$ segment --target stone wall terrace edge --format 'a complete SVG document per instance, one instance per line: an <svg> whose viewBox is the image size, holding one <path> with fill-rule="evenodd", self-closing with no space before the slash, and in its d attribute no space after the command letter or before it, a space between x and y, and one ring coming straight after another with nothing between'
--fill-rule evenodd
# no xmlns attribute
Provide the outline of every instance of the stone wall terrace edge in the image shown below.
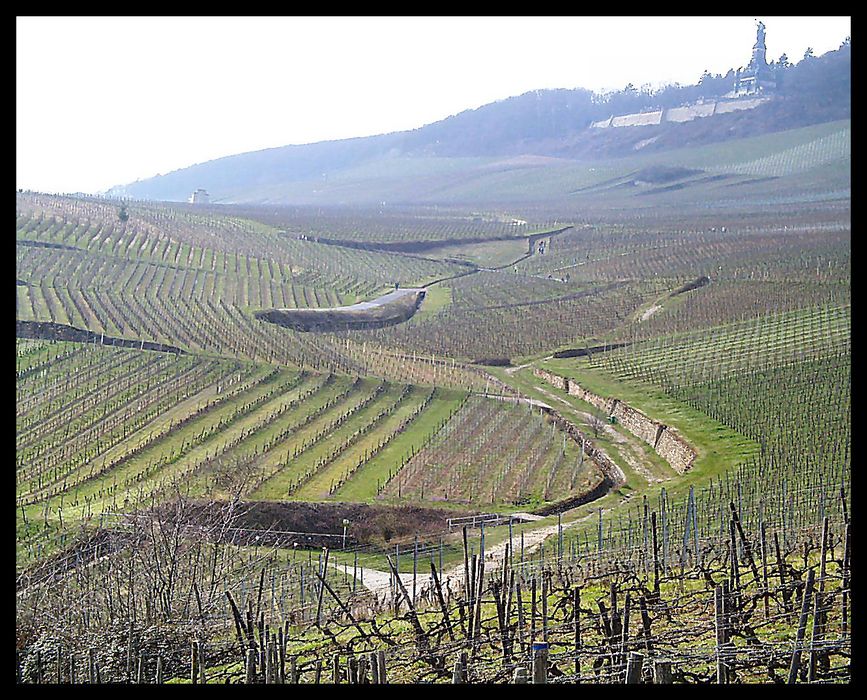
<svg viewBox="0 0 867 700"><path fill-rule="evenodd" d="M696 450L672 427L652 419L641 411L616 398L606 399L583 388L575 381L536 367L533 372L535 376L564 391L571 396L575 396L606 412L607 416L612 416L631 433L653 447L654 451L679 473L683 474L691 468L697 456Z"/></svg>

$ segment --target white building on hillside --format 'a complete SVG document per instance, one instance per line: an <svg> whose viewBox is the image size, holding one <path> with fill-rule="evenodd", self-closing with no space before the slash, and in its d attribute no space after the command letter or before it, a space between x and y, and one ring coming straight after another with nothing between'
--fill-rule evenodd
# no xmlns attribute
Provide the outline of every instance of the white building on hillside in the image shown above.
<svg viewBox="0 0 867 700"><path fill-rule="evenodd" d="M210 199L210 195L204 188L199 188L189 196L188 202L194 204L205 204L209 203Z"/></svg>

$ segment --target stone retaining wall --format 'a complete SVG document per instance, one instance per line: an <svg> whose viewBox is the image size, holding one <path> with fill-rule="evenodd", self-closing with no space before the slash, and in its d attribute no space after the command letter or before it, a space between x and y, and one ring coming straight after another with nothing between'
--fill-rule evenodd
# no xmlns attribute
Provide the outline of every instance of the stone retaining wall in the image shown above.
<svg viewBox="0 0 867 700"><path fill-rule="evenodd" d="M647 125L658 125L662 122L663 110L616 116L611 121L610 127L642 126Z"/></svg>
<svg viewBox="0 0 867 700"><path fill-rule="evenodd" d="M586 390L573 380L536 368L533 374L571 395L579 398L604 411L607 416L612 416L631 433L653 447L656 452L678 472L682 474L690 469L697 456L695 449L684 440L677 430L658 421L652 419L642 412L617 399L606 399Z"/></svg>
<svg viewBox="0 0 867 700"><path fill-rule="evenodd" d="M566 379L566 386L565 391L570 395L576 396L581 399L593 405L608 414L612 405L610 401L587 391L575 382Z"/></svg>
<svg viewBox="0 0 867 700"><path fill-rule="evenodd" d="M656 452L680 473L684 473L690 469L697 456L695 450L673 429L663 425L663 430L655 447Z"/></svg>
<svg viewBox="0 0 867 700"><path fill-rule="evenodd" d="M664 121L671 122L684 122L713 115L717 104L718 103L713 102L681 107L677 107L666 110L664 117Z"/></svg>
<svg viewBox="0 0 867 700"><path fill-rule="evenodd" d="M592 122L589 128L611 128L632 126L655 125L665 122L680 123L715 115L737 111L753 109L768 101L771 97L756 97L758 98L728 99L655 111L622 115L613 115L607 119Z"/></svg>
<svg viewBox="0 0 867 700"><path fill-rule="evenodd" d="M655 448L660 431L661 424L651 419L645 414L616 399L613 408L610 414L630 432Z"/></svg>
<svg viewBox="0 0 867 700"><path fill-rule="evenodd" d="M620 486L624 483L624 476L622 471L614 462L571 422L566 419L555 410L549 407L540 407L543 413L558 427L566 433L574 441L578 444L583 444L585 457L597 464L604 477L613 487Z"/></svg>
<svg viewBox="0 0 867 700"><path fill-rule="evenodd" d="M550 375L549 383L550 383L557 388L566 391L569 380L561 376L555 375Z"/></svg>

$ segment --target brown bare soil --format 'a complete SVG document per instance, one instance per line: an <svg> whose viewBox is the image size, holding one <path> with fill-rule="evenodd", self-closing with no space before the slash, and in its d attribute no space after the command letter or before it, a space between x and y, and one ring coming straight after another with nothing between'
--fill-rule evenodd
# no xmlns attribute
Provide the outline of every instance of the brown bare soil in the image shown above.
<svg viewBox="0 0 867 700"><path fill-rule="evenodd" d="M237 517L231 526L235 528L263 533L276 531L318 534L342 535L344 518L350 521L347 533L347 542L366 544L411 540L413 536L441 532L447 529L447 518L476 514L475 512L434 509L408 505L402 506L369 505L358 503L327 503L255 501L241 503L236 511ZM210 520L209 516L226 505L221 502L196 502L188 510L191 523L200 519ZM315 545L335 545L334 539L323 537Z"/></svg>

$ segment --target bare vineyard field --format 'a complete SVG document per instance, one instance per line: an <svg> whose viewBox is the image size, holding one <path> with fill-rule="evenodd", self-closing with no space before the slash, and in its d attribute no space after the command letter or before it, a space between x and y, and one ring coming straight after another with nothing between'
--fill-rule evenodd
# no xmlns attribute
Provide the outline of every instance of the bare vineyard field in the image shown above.
<svg viewBox="0 0 867 700"><path fill-rule="evenodd" d="M529 404L508 404L472 397L437 433L434 439L383 484L382 493L386 496L419 500L429 499L470 503L485 502L493 506L503 503L526 506L569 496L587 491L594 484L595 468L589 458L585 460L578 447ZM509 440L504 436L515 436L521 439Z"/></svg>
<svg viewBox="0 0 867 700"><path fill-rule="evenodd" d="M667 539L656 510L651 511L645 541L609 535L589 544L557 542L532 554L515 540L511 558L492 562L486 555L485 535L446 539L407 546L400 566L400 548L380 555L390 571L381 581L370 567L372 552L357 548L314 551L245 544L226 517L200 524L196 540L187 538L179 520L157 515L121 524L102 548L123 546L127 554L99 559L76 576L54 577L50 589L36 580L18 593L26 609L25 625L37 617L78 635L45 638L39 648L18 662L21 677L35 683L80 679L92 682L292 683L517 682L523 674L547 683L656 683L833 682L847 679L851 628L850 537L844 501L838 499L818 528L791 528L764 521L758 534L743 525L731 501L722 535ZM147 583L171 565L200 592L191 598L175 586L157 599ZM454 568L443 557L444 548L462 558ZM61 603L71 596L82 602L74 611ZM123 588L131 579L139 583L135 593ZM547 655L530 649L545 641ZM154 627L154 618L174 620ZM174 538L158 538L167 528Z"/></svg>
<svg viewBox="0 0 867 700"><path fill-rule="evenodd" d="M668 191L651 182L616 189L624 178L653 177L650 158L639 154L592 172L575 164L547 170L537 183L504 170L446 187L448 163L430 164L455 206L351 208L126 203L90 198L18 193L16 222L16 319L54 323L51 337L16 339L16 643L18 680L27 683L740 683L845 683L851 681L851 229L848 196L836 194L850 139L847 121L737 143L669 152L667 169L699 169ZM258 310L329 308L369 300L395 288L425 286L425 301L411 320L382 329L302 333L256 319ZM475 211L456 203L486 183L520 204ZM603 410L615 400L654 421L655 438ZM658 449L663 423L694 456L686 468ZM569 194L547 204L529 202L529 194L555 185ZM573 394L538 369L575 382L590 393ZM65 327L90 331L90 342L71 342Z"/></svg>
<svg viewBox="0 0 867 700"><path fill-rule="evenodd" d="M176 213L158 207L142 210L122 226L117 222L116 209L72 199L22 195L17 225L19 240L36 241L41 245L18 246L17 265L19 277L26 284L17 286L19 319L57 322L124 338L162 342L195 352L357 374L385 374L385 378L423 383L428 375L455 386L472 387L480 382L472 371L439 362L429 353L412 358L390 354L391 361L382 362L382 353L368 353L361 347L282 329L254 320L253 311L263 308L311 308L339 305L370 297L395 284L409 286L461 271L458 266L382 253L350 250L281 237L276 230L247 220ZM226 246L227 235L233 238L232 248Z"/></svg>

